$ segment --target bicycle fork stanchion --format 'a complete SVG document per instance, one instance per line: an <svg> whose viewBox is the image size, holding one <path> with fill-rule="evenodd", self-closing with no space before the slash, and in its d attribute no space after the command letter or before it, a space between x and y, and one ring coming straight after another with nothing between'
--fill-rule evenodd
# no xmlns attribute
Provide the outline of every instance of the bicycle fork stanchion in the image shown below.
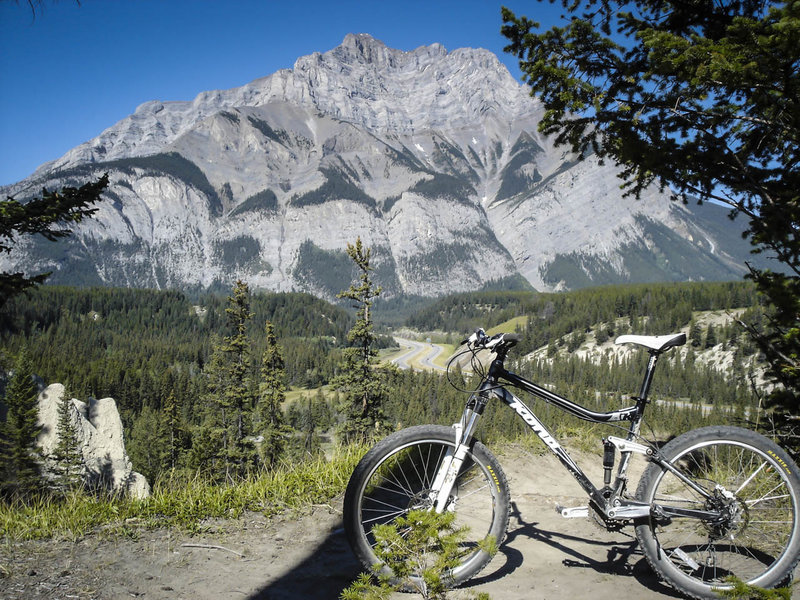
<svg viewBox="0 0 800 600"><path fill-rule="evenodd" d="M442 513L445 509L449 500L450 495L468 450L468 445L464 444L459 444L454 452L446 456L434 482L432 491L435 495L434 508L435 512Z"/></svg>
<svg viewBox="0 0 800 600"><path fill-rule="evenodd" d="M433 500L433 508L438 513L442 513L445 509L467 453L476 424L482 410L471 409L467 408L464 413L460 422L453 425L455 442L455 449L447 452L438 471L431 488L431 496ZM476 401L476 407L479 402L476 397L470 401Z"/></svg>

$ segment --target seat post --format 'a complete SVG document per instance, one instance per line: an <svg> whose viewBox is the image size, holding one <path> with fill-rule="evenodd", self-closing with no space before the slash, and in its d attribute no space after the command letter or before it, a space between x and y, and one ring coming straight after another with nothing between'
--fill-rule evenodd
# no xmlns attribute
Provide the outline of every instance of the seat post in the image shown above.
<svg viewBox="0 0 800 600"><path fill-rule="evenodd" d="M650 357L640 391L639 397L643 402L647 402L648 396L654 373L658 359L661 353L655 350L649 350Z"/></svg>

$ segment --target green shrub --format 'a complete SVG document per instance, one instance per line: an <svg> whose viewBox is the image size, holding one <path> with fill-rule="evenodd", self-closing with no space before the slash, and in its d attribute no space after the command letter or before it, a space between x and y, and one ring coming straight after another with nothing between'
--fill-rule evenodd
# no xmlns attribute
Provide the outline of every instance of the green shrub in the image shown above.
<svg viewBox="0 0 800 600"><path fill-rule="evenodd" d="M377 542L374 549L381 563L375 567L377 572L384 565L390 568L395 577L391 582L387 576L380 576L377 582L372 582L367 574L363 574L348 588L341 595L342 600L381 600L389 598L394 591L411 590L421 595L424 600L446 600L448 596L448 572L457 566L463 557L465 550L462 545L467 529L454 527L455 512L448 512L440 514L433 511L421 510L412 510L407 515L400 517L390 524L377 525L372 529ZM494 540L486 540L481 548L493 555L497 549ZM488 600L488 594L478 594L477 600Z"/></svg>
<svg viewBox="0 0 800 600"><path fill-rule="evenodd" d="M761 588L747 584L737 578L731 576L727 580L732 583L734 587L728 590L719 590L720 597L735 600L791 600L791 587L786 587L771 589L767 589Z"/></svg>

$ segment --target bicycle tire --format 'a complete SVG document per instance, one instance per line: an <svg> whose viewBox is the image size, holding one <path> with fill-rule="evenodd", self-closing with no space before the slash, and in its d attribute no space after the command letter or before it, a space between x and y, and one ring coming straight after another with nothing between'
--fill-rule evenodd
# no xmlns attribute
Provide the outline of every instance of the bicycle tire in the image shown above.
<svg viewBox="0 0 800 600"><path fill-rule="evenodd" d="M771 440L750 430L727 426L713 426L690 431L675 438L661 449L661 455L694 482L716 496L708 501L665 468L652 462L644 472L637 489L637 499L649 503L700 510L720 510L725 512L725 518L716 523L685 517L652 516L636 525L636 535L648 562L661 579L682 593L698 599L720 598L714 590L731 588L733 584L726 578L733 576L751 585L763 588L777 587L789 581L800 556L800 481L797 467L785 452Z"/></svg>
<svg viewBox="0 0 800 600"><path fill-rule="evenodd" d="M382 440L363 457L354 470L345 492L343 516L346 535L352 549L366 569L373 571L379 561L373 549L375 541L371 531L373 525L388 523L416 508L430 508L430 500L426 501L426 493L446 451L455 447L455 430L449 426L423 425L401 430ZM456 526L467 525L468 537L464 540L465 555L460 564L444 575L443 579L451 587L462 583L480 572L493 557L477 544L491 537L498 548L505 537L509 516L510 497L506 477L496 458L479 442L473 440L445 510L456 512ZM388 567L384 565L379 572L397 583Z"/></svg>

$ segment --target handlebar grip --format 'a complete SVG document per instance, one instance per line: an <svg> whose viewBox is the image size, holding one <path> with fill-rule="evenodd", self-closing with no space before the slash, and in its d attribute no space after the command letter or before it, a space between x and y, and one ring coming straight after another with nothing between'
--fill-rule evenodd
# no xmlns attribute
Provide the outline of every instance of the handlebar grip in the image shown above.
<svg viewBox="0 0 800 600"><path fill-rule="evenodd" d="M501 342L513 345L519 343L522 339L522 335L515 333L499 333L490 337L486 335L483 329L478 328L470 337L462 341L461 344L473 345L473 347L492 347Z"/></svg>

